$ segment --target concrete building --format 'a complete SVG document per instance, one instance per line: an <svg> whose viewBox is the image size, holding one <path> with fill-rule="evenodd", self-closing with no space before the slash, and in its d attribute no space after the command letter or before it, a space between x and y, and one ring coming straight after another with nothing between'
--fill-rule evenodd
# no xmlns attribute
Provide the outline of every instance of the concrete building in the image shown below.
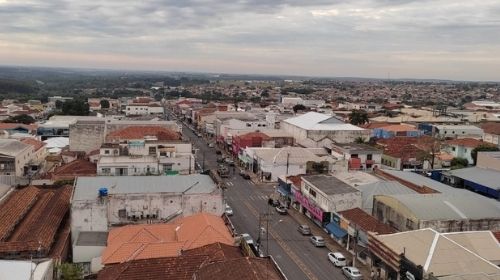
<svg viewBox="0 0 500 280"><path fill-rule="evenodd" d="M482 145L487 146L494 146L491 144L478 139L470 138L463 138L459 139L456 139L445 141L443 146L444 146L443 150L447 153L451 154L455 157L464 158L468 160L469 165L473 165L474 161L471 154L474 149Z"/></svg>
<svg viewBox="0 0 500 280"><path fill-rule="evenodd" d="M105 141L107 135L116 131L124 129L128 127L161 127L169 129L176 132L180 132L181 129L177 123L172 121L148 121L124 120L109 118L95 118L91 119L81 119L75 120L75 122L68 125L69 131L69 135L70 151L83 151L87 153L100 148ZM92 137L88 137L88 135L92 135Z"/></svg>
<svg viewBox="0 0 500 280"><path fill-rule="evenodd" d="M441 138L467 138L482 139L483 135L483 130L477 126L469 125L435 125L435 135Z"/></svg>
<svg viewBox="0 0 500 280"><path fill-rule="evenodd" d="M308 112L308 113L282 121L280 129L282 129L287 132L295 138L297 143L305 147L323 147L321 141L325 139L329 139L334 142L339 143L353 143L357 138L361 138L367 141L370 136L370 131L353 125L345 123L333 116L314 112Z"/></svg>
<svg viewBox="0 0 500 280"><path fill-rule="evenodd" d="M125 112L126 116L150 115L157 114L163 114L164 112L164 108L160 104L154 103L143 104L137 103L131 103L126 106Z"/></svg>
<svg viewBox="0 0 500 280"><path fill-rule="evenodd" d="M173 176L150 176L78 177L74 184L75 188L72 199L71 208L71 229L73 243L77 239L80 232L85 231L108 231L110 227L118 225L144 223L159 223L167 221L177 216L187 216L200 212L205 212L220 216L224 210L222 193L209 176L196 174L197 175Z"/></svg>
<svg viewBox="0 0 500 280"><path fill-rule="evenodd" d="M500 268L494 263L500 256L499 244L490 231L479 231L463 233L440 233L432 229L428 228L399 233L379 235L369 234L369 251L373 257L372 264L376 269L380 269L380 279L413 279L417 280L428 279L497 279L500 275Z"/></svg>
<svg viewBox="0 0 500 280"><path fill-rule="evenodd" d="M419 137L423 135L423 132L417 129L415 126L406 124L392 124L394 125L389 125L381 127L375 128L373 130L373 136L377 138L382 138L387 139L385 138L400 137Z"/></svg>
<svg viewBox="0 0 500 280"><path fill-rule="evenodd" d="M330 223L334 220L334 215L340 211L361 207L361 193L356 189L348 185L332 176L326 175L309 175L301 177L301 188L300 192L294 192L294 198L299 204L299 211L312 219L320 225L326 225Z"/></svg>
<svg viewBox="0 0 500 280"><path fill-rule="evenodd" d="M54 279L54 261L50 259L46 259L44 260L37 260L33 261L25 260L0 260L0 271L2 271L1 279L31 280L50 280Z"/></svg>
<svg viewBox="0 0 500 280"><path fill-rule="evenodd" d="M257 174L262 180L276 182L281 175L295 175L315 173L328 173L334 162L333 158L326 156L318 156L312 151L315 149L309 149L297 147L285 147L281 148L245 148L238 159L244 164L245 168Z"/></svg>
<svg viewBox="0 0 500 280"><path fill-rule="evenodd" d="M0 175L13 175L19 177L23 176L27 173L30 161L36 156L34 146L24 143L18 140L10 139L0 139Z"/></svg>
<svg viewBox="0 0 500 280"><path fill-rule="evenodd" d="M414 194L392 195L375 195L373 205L374 205L373 212L374 216L381 221L390 225L400 231L405 231L426 228L431 228L439 232L469 231L480 230L491 230L496 231L500 230L500 203L498 202L467 191L463 191L459 194Z"/></svg>
<svg viewBox="0 0 500 280"><path fill-rule="evenodd" d="M483 141L490 143L498 147L500 147L500 123L496 122L487 122L489 123L485 123L480 126L483 130L484 132L483 137Z"/></svg>
<svg viewBox="0 0 500 280"><path fill-rule="evenodd" d="M338 144L332 143L330 148L333 156L339 159L343 159L348 161L348 166L349 170L371 170L381 166L382 154L382 150L380 150L364 144L357 144L353 143L345 144Z"/></svg>

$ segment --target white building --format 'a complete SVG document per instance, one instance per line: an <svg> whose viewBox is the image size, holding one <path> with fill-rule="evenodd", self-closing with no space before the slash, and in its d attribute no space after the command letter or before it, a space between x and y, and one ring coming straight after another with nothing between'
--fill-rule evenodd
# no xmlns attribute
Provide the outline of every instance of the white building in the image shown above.
<svg viewBox="0 0 500 280"><path fill-rule="evenodd" d="M353 143L357 138L361 138L367 141L370 136L370 131L351 124L347 124L333 116L314 112L308 112L308 113L282 121L280 129L284 130L293 136L296 140L296 142L305 147L322 147L321 141L327 138L337 143Z"/></svg>
<svg viewBox="0 0 500 280"><path fill-rule="evenodd" d="M437 137L446 138L467 138L482 139L483 135L483 130L477 126L469 125L435 125Z"/></svg>
<svg viewBox="0 0 500 280"><path fill-rule="evenodd" d="M80 232L106 232L112 226L141 223L158 223L167 221L177 216L187 216L200 212L206 212L221 216L224 211L222 192L208 175L194 174L196 175L158 176L117 176L79 177L75 180L74 189L71 205L71 224L72 242L76 242Z"/></svg>
<svg viewBox="0 0 500 280"><path fill-rule="evenodd" d="M330 156L319 156L310 149L298 147L268 148L254 148L248 147L243 152L240 159L248 169L257 174L265 181L277 181L279 176L285 175L287 176L304 174L312 172L321 172L328 173L334 161Z"/></svg>
<svg viewBox="0 0 500 280"><path fill-rule="evenodd" d="M102 176L155 175L165 174L173 172L174 173L188 174L194 172L195 168L195 160L192 154L192 144L188 142L174 141L161 141L153 139L135 140L120 144L104 144L100 150L99 159L97 163L97 173Z"/></svg>
<svg viewBox="0 0 500 280"><path fill-rule="evenodd" d="M13 175L19 177L23 176L26 172L26 168L33 158L35 153L34 146L26 144L18 140L12 139L0 139L0 175Z"/></svg>
<svg viewBox="0 0 500 280"><path fill-rule="evenodd" d="M332 143L330 148L334 157L348 161L348 170L374 170L372 169L381 166L382 151L367 145L363 144L357 144L353 143L347 144L338 144Z"/></svg>
<svg viewBox="0 0 500 280"><path fill-rule="evenodd" d="M53 260L49 259L47 260L38 260L34 261L24 260L0 260L0 270L1 272L0 279L31 280L52 280L54 272L54 264Z"/></svg>
<svg viewBox="0 0 500 280"><path fill-rule="evenodd" d="M143 104L137 103L135 104L133 103L126 106L125 113L127 116L140 115L164 114L164 108L160 105L155 103Z"/></svg>
<svg viewBox="0 0 500 280"><path fill-rule="evenodd" d="M326 175L308 175L302 177L301 191L303 196L315 202L317 206L321 208L324 212L337 213L341 211L352 209L357 207L361 209L362 203L361 192L338 179L332 176Z"/></svg>

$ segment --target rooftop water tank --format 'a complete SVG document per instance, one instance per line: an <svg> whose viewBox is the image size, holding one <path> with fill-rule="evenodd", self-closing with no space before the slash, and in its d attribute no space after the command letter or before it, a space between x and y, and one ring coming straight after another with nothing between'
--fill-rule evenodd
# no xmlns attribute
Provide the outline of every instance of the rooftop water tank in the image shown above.
<svg viewBox="0 0 500 280"><path fill-rule="evenodd" d="M102 189L101 187L98 191L99 195L99 197L104 197L108 195L108 189L104 187Z"/></svg>

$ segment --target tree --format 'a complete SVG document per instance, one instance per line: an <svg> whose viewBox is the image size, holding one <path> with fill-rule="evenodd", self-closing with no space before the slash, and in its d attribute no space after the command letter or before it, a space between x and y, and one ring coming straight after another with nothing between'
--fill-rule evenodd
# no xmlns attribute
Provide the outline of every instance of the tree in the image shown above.
<svg viewBox="0 0 500 280"><path fill-rule="evenodd" d="M357 137L354 141L354 143L361 144L365 143L365 139L362 137Z"/></svg>
<svg viewBox="0 0 500 280"><path fill-rule="evenodd" d="M466 158L456 157L451 160L451 169L458 169L466 167L468 164L468 160Z"/></svg>
<svg viewBox="0 0 500 280"><path fill-rule="evenodd" d="M423 152L419 154L419 159L422 160L429 160L431 169L435 168L434 167L436 155L441 151L441 141L442 140L427 136L421 136L417 145L417 147Z"/></svg>
<svg viewBox="0 0 500 280"><path fill-rule="evenodd" d="M64 102L60 100L56 100L55 103L55 108L58 109L62 109Z"/></svg>
<svg viewBox="0 0 500 280"><path fill-rule="evenodd" d="M76 99L74 100L68 100L63 103L62 110L62 115L85 116L89 114L89 107L88 103L83 100L80 100Z"/></svg>
<svg viewBox="0 0 500 280"><path fill-rule="evenodd" d="M83 279L83 271L81 267L79 265L70 263L62 263L62 264L58 266L58 268L59 274L62 280L78 280Z"/></svg>
<svg viewBox="0 0 500 280"><path fill-rule="evenodd" d="M107 99L103 99L100 101L101 109L106 109L110 108L110 103Z"/></svg>
<svg viewBox="0 0 500 280"><path fill-rule="evenodd" d="M299 111L304 111L308 108L302 104L297 104L293 106L293 110L295 113Z"/></svg>
<svg viewBox="0 0 500 280"><path fill-rule="evenodd" d="M497 147L491 145L483 144L475 148L471 151L471 156L475 165L476 165L477 159L477 154L478 152L487 151L499 151L500 149Z"/></svg>
<svg viewBox="0 0 500 280"><path fill-rule="evenodd" d="M3 121L5 122L3 123L15 123L30 124L34 123L36 120L32 117L28 115L24 114L21 114L23 115L12 116Z"/></svg>
<svg viewBox="0 0 500 280"><path fill-rule="evenodd" d="M362 110L352 110L351 114L349 115L350 123L354 125L361 125L369 122L368 115L368 114L366 111Z"/></svg>

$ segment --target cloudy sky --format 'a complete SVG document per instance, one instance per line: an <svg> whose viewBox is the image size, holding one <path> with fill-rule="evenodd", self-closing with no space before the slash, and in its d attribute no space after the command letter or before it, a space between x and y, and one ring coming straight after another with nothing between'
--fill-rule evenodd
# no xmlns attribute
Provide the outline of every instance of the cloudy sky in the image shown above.
<svg viewBox="0 0 500 280"><path fill-rule="evenodd" d="M305 0L40 0L0 0L0 64L79 67L122 69L304 75L408 78L445 78L463 80L500 80L500 0Z"/></svg>

